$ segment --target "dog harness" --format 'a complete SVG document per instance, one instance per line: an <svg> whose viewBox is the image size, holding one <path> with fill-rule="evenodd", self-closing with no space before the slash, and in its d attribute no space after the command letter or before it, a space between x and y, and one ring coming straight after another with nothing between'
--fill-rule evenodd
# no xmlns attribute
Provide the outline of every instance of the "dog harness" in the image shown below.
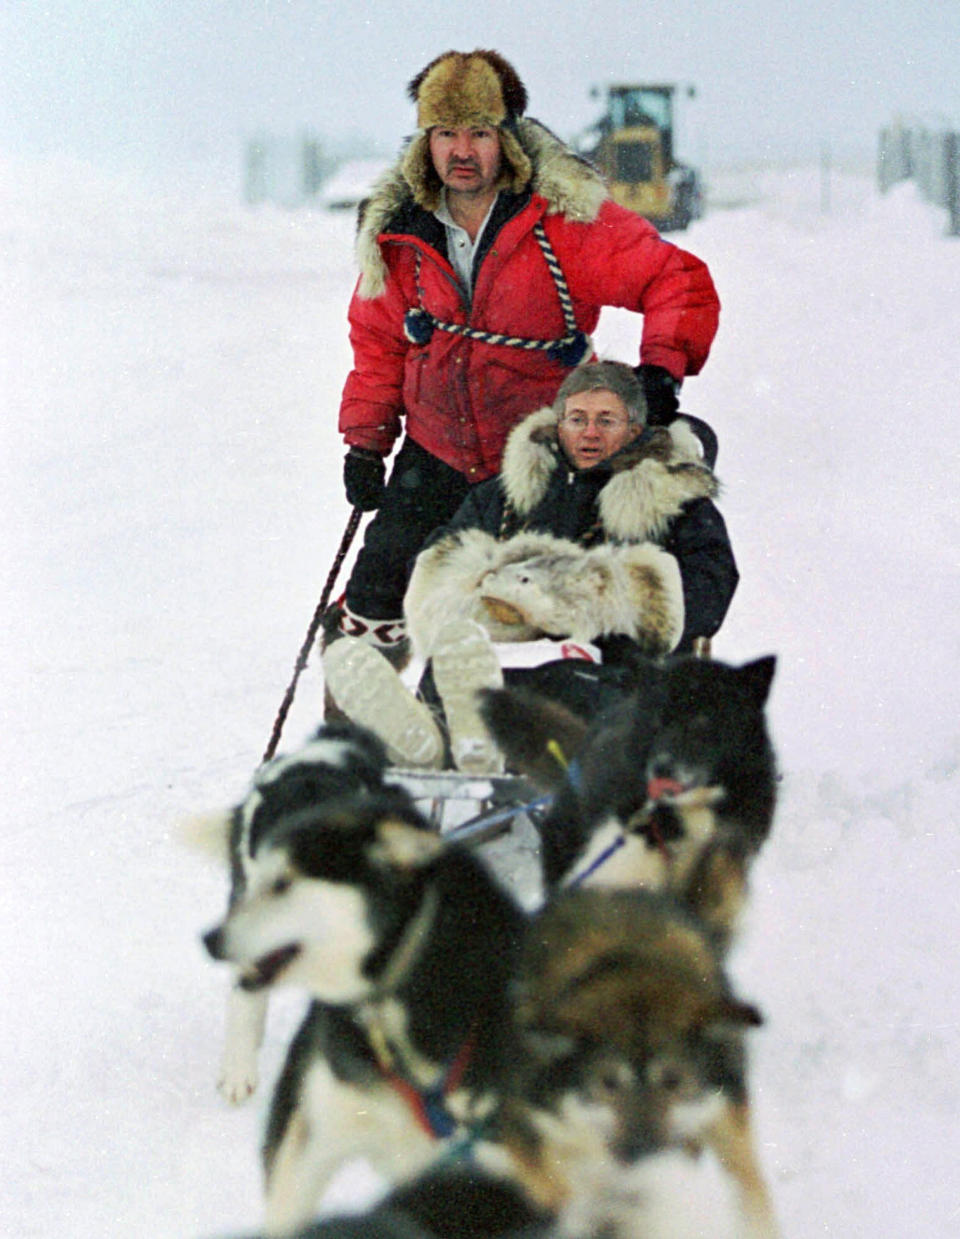
<svg viewBox="0 0 960 1239"><path fill-rule="evenodd" d="M448 1067L442 1080L432 1087L418 1087L380 1061L379 1065L383 1077L408 1104L418 1124L425 1133L435 1139L443 1139L452 1135L461 1125L447 1107L447 1098L456 1091L471 1060L475 1046L475 1038L472 1032Z"/></svg>
<svg viewBox="0 0 960 1239"><path fill-rule="evenodd" d="M484 331L461 324L446 322L438 319L424 307L420 276L422 259L418 251L416 259L416 281L419 305L408 310L404 318L404 334L410 342L419 345L427 345L436 329L472 340L527 351L540 351L565 366L573 368L593 355L594 347L591 338L577 327L572 301L566 279L547 236L542 221L537 221L532 230L543 254L556 288L564 320L565 333L560 339L544 340Z"/></svg>
<svg viewBox="0 0 960 1239"><path fill-rule="evenodd" d="M388 1029L379 1002L390 997L413 969L439 907L439 895L432 889L427 891L420 909L408 926L380 978L375 999L359 1005L358 1014L367 1032L377 1067L383 1079L405 1100L422 1130L436 1140L453 1134L463 1124L448 1110L447 1100L459 1087L473 1056L476 1043L475 1028L471 1027L466 1039L435 1084L422 1085L415 1082L415 1051L398 1043L395 1033Z"/></svg>
<svg viewBox="0 0 960 1239"><path fill-rule="evenodd" d="M576 889L591 877L626 844L628 835L633 834L639 835L660 853L668 869L673 863L674 858L670 850L659 817L663 794L679 790L679 785L668 779L662 778L648 781L648 803L627 821L623 829L594 859L584 870L576 874L566 885L567 889ZM567 767L567 780L574 789L579 791L582 783L581 770L578 760L574 758Z"/></svg>
<svg viewBox="0 0 960 1239"><path fill-rule="evenodd" d="M612 857L626 842L626 835L620 834L603 850L585 870L577 874L567 885L567 889L575 889L584 883Z"/></svg>

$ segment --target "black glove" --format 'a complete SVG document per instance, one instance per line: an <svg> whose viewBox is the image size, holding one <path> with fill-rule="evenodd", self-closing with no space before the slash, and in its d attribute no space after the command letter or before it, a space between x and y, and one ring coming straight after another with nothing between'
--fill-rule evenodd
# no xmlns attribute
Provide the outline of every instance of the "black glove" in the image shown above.
<svg viewBox="0 0 960 1239"><path fill-rule="evenodd" d="M354 507L366 511L372 511L379 507L384 493L385 464L382 455L369 449L353 446L347 452L344 463L343 476L347 500Z"/></svg>
<svg viewBox="0 0 960 1239"><path fill-rule="evenodd" d="M640 381L643 388L648 410L647 424L651 426L665 426L674 420L679 410L679 402L678 395L681 384L667 370L659 366L648 364L640 364L634 371Z"/></svg>

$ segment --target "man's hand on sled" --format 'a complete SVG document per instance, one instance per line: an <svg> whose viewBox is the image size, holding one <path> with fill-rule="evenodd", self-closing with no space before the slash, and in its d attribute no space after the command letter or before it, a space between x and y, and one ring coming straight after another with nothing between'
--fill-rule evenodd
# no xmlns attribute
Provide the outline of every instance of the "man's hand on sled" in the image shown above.
<svg viewBox="0 0 960 1239"><path fill-rule="evenodd" d="M651 426L666 426L675 419L679 410L679 394L680 382L662 367L644 363L635 368L635 372L642 385L648 410L647 424Z"/></svg>
<svg viewBox="0 0 960 1239"><path fill-rule="evenodd" d="M350 505L367 512L379 508L384 492L385 464L382 456L372 450L354 446L350 448L345 457L343 475L346 496Z"/></svg>

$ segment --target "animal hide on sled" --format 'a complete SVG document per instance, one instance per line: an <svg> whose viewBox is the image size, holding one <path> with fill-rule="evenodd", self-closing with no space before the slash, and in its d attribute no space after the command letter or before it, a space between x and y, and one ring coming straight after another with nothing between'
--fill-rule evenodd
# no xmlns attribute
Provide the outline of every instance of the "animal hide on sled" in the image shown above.
<svg viewBox="0 0 960 1239"><path fill-rule="evenodd" d="M484 625L495 642L522 642L549 636L588 642L611 632L632 636L650 655L666 654L677 645L683 630L684 612L681 576L675 558L651 542L622 545L602 544L586 550L579 544L543 533L523 533L501 542L482 530L470 529L445 536L418 556L405 599L406 619L415 651L428 659L442 625L454 618L469 617Z"/></svg>

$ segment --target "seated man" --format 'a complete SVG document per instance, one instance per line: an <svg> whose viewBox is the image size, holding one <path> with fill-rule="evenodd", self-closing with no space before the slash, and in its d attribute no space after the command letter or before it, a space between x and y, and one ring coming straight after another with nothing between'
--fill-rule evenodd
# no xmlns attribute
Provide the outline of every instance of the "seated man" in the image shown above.
<svg viewBox="0 0 960 1239"><path fill-rule="evenodd" d="M552 406L535 412L514 428L507 442L501 474L473 488L450 524L438 531L416 559L403 605L414 650L429 667L420 697L440 699L454 765L471 773L495 771L500 761L476 711L476 690L504 682L496 645L563 639L547 655L552 667L538 670L540 684L557 684L554 663L579 646L579 654L603 663L589 691L623 682L623 666L638 654L653 658L690 651L696 638L712 636L721 625L739 578L723 519L712 501L719 487L683 417L666 427L647 428L643 391L630 366L612 361L582 363L566 377ZM371 645L346 637L331 643L323 657L326 684L343 713L381 734L398 763L438 767L447 747L434 710L408 690L389 663ZM508 682L522 682L525 673L506 671Z"/></svg>

